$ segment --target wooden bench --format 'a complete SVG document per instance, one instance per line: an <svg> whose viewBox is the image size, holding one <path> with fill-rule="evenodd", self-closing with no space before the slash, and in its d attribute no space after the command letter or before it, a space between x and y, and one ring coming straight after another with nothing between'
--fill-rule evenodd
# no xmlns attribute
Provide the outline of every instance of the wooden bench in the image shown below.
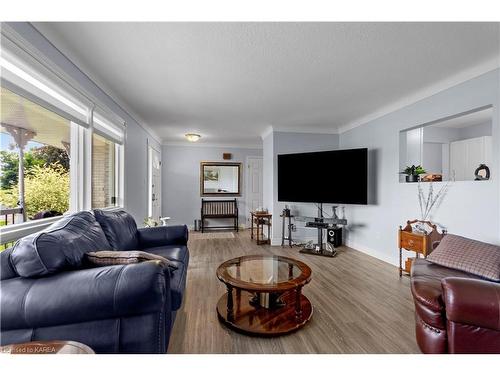
<svg viewBox="0 0 500 375"><path fill-rule="evenodd" d="M238 231L238 215L237 198L230 200L206 200L202 199L201 214L201 228L202 234L205 229L232 229ZM221 226L205 226L205 219L233 219L233 225Z"/></svg>

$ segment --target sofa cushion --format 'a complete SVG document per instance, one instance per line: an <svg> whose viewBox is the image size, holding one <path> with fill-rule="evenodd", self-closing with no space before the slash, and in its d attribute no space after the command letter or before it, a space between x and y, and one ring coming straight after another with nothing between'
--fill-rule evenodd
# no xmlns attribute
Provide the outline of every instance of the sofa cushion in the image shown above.
<svg viewBox="0 0 500 375"><path fill-rule="evenodd" d="M175 225L171 226L160 226L145 228L138 228L138 234L139 244L141 249L169 245L176 245L178 246L187 245L188 239L188 229L186 225Z"/></svg>
<svg viewBox="0 0 500 375"><path fill-rule="evenodd" d="M470 239L455 235L449 234L444 236L440 243L432 253L426 259L435 264L476 275L496 282L500 282L500 246L486 243Z"/></svg>
<svg viewBox="0 0 500 375"><path fill-rule="evenodd" d="M416 300L429 308L436 311L443 309L444 305L442 297L442 293L441 280L447 277L459 277L477 279L481 279L480 277L461 271L448 268L429 262L428 259L416 259L412 262L411 277L411 291Z"/></svg>
<svg viewBox="0 0 500 375"><path fill-rule="evenodd" d="M452 269L431 263L424 259L417 259L412 262L411 277L411 290L415 303L416 312L425 323L437 328L445 329L446 325L444 300L443 299L443 292L440 281L447 277L459 277L477 279L481 278L462 271Z"/></svg>
<svg viewBox="0 0 500 375"><path fill-rule="evenodd" d="M9 248L0 252L0 280L4 280L16 277L18 276L12 264L11 259L11 255L13 248Z"/></svg>
<svg viewBox="0 0 500 375"><path fill-rule="evenodd" d="M166 245L168 246L162 246L144 249L144 251L154 254L159 255L173 261L177 261L187 265L189 261L189 252L186 246Z"/></svg>
<svg viewBox="0 0 500 375"><path fill-rule="evenodd" d="M94 210L95 217L101 226L112 249L125 251L126 250L134 250L139 248L136 222L132 216L123 210L115 211Z"/></svg>
<svg viewBox="0 0 500 375"><path fill-rule="evenodd" d="M90 252L86 254L86 260L93 265L100 266L118 265L138 263L146 261L154 261L159 263L163 267L169 267L177 269L177 267L173 262L162 256L142 251L99 251L95 252Z"/></svg>
<svg viewBox="0 0 500 375"><path fill-rule="evenodd" d="M32 234L18 240L14 246L10 256L12 265L19 276L26 277L36 277L54 273L64 270L82 267L85 253L97 250L109 250L110 246L102 229L90 212L79 212L63 218L42 231Z"/></svg>

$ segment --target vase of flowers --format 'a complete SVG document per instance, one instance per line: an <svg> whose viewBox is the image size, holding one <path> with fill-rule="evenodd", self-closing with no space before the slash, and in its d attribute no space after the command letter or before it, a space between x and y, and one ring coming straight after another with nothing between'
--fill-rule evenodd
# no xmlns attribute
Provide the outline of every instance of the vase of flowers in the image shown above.
<svg viewBox="0 0 500 375"><path fill-rule="evenodd" d="M146 217L143 222L146 228L147 227L155 227L159 225L158 221L154 220L152 217Z"/></svg>
<svg viewBox="0 0 500 375"><path fill-rule="evenodd" d="M450 182L448 181L440 187L436 194L434 190L434 186L432 182L429 183L427 193L424 190L421 183L418 184L418 199L420 210L421 217L420 221L424 222L430 219L431 213L439 207L447 193L449 186Z"/></svg>
<svg viewBox="0 0 500 375"><path fill-rule="evenodd" d="M420 175L426 173L425 169L420 165L417 166L413 165L412 166L408 166L399 174L405 174L406 176L406 182L418 182L420 179Z"/></svg>

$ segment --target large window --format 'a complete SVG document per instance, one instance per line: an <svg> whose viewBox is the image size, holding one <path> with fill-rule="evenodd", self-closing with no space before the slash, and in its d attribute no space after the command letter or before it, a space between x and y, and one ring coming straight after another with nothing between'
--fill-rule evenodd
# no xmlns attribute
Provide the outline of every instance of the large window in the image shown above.
<svg viewBox="0 0 500 375"><path fill-rule="evenodd" d="M65 213L96 208L110 208L123 205L124 155L125 124L118 116L89 96L80 88L73 85L54 66L47 66L45 60L36 58L36 53L8 33L8 29L1 29L0 71L1 77L0 175L0 224L1 244L9 243L23 236L41 229Z"/></svg>
<svg viewBox="0 0 500 375"><path fill-rule="evenodd" d="M1 108L0 115L1 123L0 162L1 166L0 175L0 225L4 226L61 215L70 210L70 180L71 136L72 126L71 121L1 86L0 96Z"/></svg>

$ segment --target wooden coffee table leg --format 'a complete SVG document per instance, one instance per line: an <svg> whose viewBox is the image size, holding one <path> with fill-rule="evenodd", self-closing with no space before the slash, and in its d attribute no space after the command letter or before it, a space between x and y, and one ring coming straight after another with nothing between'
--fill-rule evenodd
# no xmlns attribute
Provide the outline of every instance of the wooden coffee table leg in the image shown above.
<svg viewBox="0 0 500 375"><path fill-rule="evenodd" d="M240 313L241 301L241 289L236 288L236 311L238 315Z"/></svg>
<svg viewBox="0 0 500 375"><path fill-rule="evenodd" d="M271 223L269 219L268 220L268 235L267 240L270 245L271 243L270 233L271 227Z"/></svg>
<svg viewBox="0 0 500 375"><path fill-rule="evenodd" d="M295 312L296 320L301 320L302 318L301 298L301 292L302 286L300 286L296 288L295 295Z"/></svg>
<svg viewBox="0 0 500 375"><path fill-rule="evenodd" d="M227 312L228 320L232 320L233 316L233 299L232 286L228 285L226 285L227 289L227 295L228 293L227 302Z"/></svg>

